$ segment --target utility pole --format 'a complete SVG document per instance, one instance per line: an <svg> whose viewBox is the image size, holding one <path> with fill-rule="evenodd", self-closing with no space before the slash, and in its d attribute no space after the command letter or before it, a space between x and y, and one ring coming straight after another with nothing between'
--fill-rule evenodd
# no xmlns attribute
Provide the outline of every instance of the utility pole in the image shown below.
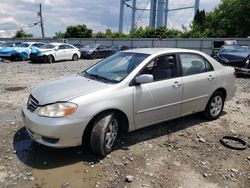
<svg viewBox="0 0 250 188"><path fill-rule="evenodd" d="M41 27L42 37L43 39L45 37L44 30L43 22L42 11L42 6L40 2L39 6L40 10L38 13L39 18L40 16L40 23Z"/></svg>
<svg viewBox="0 0 250 188"><path fill-rule="evenodd" d="M119 32L122 33L123 31L123 24L124 10L124 0L120 0L120 10L119 25Z"/></svg>

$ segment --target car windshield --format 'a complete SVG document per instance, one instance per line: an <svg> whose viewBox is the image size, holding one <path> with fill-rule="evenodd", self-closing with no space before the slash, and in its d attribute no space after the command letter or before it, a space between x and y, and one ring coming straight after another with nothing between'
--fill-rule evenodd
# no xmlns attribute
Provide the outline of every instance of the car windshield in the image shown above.
<svg viewBox="0 0 250 188"><path fill-rule="evenodd" d="M27 47L31 46L27 43L22 43L18 45L16 46L18 47Z"/></svg>
<svg viewBox="0 0 250 188"><path fill-rule="evenodd" d="M84 49L95 49L100 45L96 44L92 44L85 46Z"/></svg>
<svg viewBox="0 0 250 188"><path fill-rule="evenodd" d="M246 52L250 52L250 51L249 47L235 46L225 46L221 49L221 53L235 53Z"/></svg>
<svg viewBox="0 0 250 188"><path fill-rule="evenodd" d="M56 47L56 46L51 44L47 44L42 46L41 45L40 49L52 49Z"/></svg>
<svg viewBox="0 0 250 188"><path fill-rule="evenodd" d="M113 83L118 83L120 82L130 74L141 62L149 56L148 54L134 53L126 52L122 52L105 59L101 61L87 70L82 73L84 76L96 79L102 81Z"/></svg>
<svg viewBox="0 0 250 188"><path fill-rule="evenodd" d="M119 50L119 46L112 46L111 49L114 50Z"/></svg>
<svg viewBox="0 0 250 188"><path fill-rule="evenodd" d="M0 45L2 47L11 47L15 44L11 42L7 42Z"/></svg>

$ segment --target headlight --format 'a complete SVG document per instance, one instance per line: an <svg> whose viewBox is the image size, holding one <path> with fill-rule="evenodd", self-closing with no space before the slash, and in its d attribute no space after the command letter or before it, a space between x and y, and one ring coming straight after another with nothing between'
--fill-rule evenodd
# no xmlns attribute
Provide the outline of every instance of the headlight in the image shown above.
<svg viewBox="0 0 250 188"><path fill-rule="evenodd" d="M44 106L45 107L41 107L38 113L39 116L52 117L61 117L73 114L76 110L77 109L77 105L73 103L65 102L59 102L61 103L56 103Z"/></svg>

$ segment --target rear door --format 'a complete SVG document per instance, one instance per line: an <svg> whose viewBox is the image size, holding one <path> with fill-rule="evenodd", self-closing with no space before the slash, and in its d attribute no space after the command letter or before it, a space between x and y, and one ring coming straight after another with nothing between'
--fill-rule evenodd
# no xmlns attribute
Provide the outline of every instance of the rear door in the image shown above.
<svg viewBox="0 0 250 188"><path fill-rule="evenodd" d="M182 76L183 90L183 97L181 115L185 115L198 112L204 110L206 104L210 95L214 90L215 83L217 79L216 75L212 66L206 59L198 54L192 53L179 53L179 57L181 64L182 71L183 77Z"/></svg>
<svg viewBox="0 0 250 188"><path fill-rule="evenodd" d="M173 53L173 55L167 55L157 58L151 62L142 70L140 74L152 74L154 78L154 82L138 85L134 86L134 116L135 124L136 128L139 128L172 118L180 116L181 111L182 91L182 80L180 76L178 76L178 71L177 66L176 57ZM168 60L172 56L174 59L173 65L169 65Z"/></svg>
<svg viewBox="0 0 250 188"><path fill-rule="evenodd" d="M66 48L65 50L65 45L59 45L55 52L56 60L64 60L66 56L65 54Z"/></svg>
<svg viewBox="0 0 250 188"><path fill-rule="evenodd" d="M73 47L69 45L65 45L65 58L69 60L71 60L73 56L75 49L74 47L73 49Z"/></svg>

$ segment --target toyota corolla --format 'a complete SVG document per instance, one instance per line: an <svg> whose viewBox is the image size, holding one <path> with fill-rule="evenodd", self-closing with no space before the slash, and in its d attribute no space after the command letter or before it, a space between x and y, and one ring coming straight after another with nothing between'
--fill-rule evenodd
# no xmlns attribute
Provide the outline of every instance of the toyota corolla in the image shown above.
<svg viewBox="0 0 250 188"><path fill-rule="evenodd" d="M53 147L67 147L76 146L88 143L93 152L105 155L111 152L119 131L131 131L162 122L195 113L202 112L205 117L210 120L217 119L223 110L224 102L232 98L235 93L235 72L233 68L222 65L208 55L198 51L181 49L148 48L146 49L136 49L120 52L103 60L84 71L67 77L61 77L42 84L32 90L27 100L23 106L23 115L26 129L32 139L42 144Z"/></svg>

